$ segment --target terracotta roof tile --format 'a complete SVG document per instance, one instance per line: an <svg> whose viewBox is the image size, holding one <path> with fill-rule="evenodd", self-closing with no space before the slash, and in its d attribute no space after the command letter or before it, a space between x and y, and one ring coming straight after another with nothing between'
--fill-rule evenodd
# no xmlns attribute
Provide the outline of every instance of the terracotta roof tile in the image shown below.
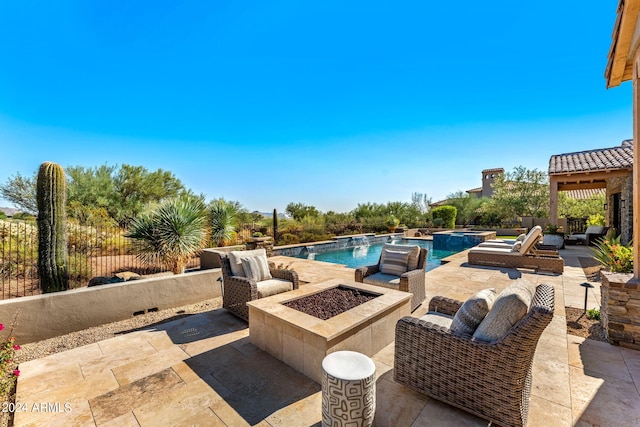
<svg viewBox="0 0 640 427"><path fill-rule="evenodd" d="M623 169L628 169L633 167L633 145L632 140L624 140L620 146L615 147L554 155L550 158L548 174L561 174L581 172Z"/></svg>
<svg viewBox="0 0 640 427"><path fill-rule="evenodd" d="M597 189L587 189L573 190L567 191L568 196L574 199L580 200L584 200L592 198L597 195L606 193L606 190L603 188L599 188Z"/></svg>

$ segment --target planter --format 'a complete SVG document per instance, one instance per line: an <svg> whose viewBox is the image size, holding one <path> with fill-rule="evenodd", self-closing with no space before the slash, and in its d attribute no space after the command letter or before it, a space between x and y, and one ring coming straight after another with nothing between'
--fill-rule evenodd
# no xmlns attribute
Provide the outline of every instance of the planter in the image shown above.
<svg viewBox="0 0 640 427"><path fill-rule="evenodd" d="M558 249L564 249L564 233L543 233L543 244L556 247Z"/></svg>

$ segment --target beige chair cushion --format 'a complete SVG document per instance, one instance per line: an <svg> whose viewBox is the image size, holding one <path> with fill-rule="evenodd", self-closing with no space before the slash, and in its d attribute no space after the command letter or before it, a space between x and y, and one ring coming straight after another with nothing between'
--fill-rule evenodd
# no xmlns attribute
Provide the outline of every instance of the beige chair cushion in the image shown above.
<svg viewBox="0 0 640 427"><path fill-rule="evenodd" d="M293 283L289 281L280 279L271 279L259 282L256 285L259 298L263 298L285 292L293 290Z"/></svg>
<svg viewBox="0 0 640 427"><path fill-rule="evenodd" d="M253 257L245 258L241 260L244 273L245 277L252 279L257 282L268 280L272 278L266 256L257 256Z"/></svg>
<svg viewBox="0 0 640 427"><path fill-rule="evenodd" d="M416 269L418 265L419 258L420 252L420 247L416 245L406 245L388 244L384 244L380 261L380 264L384 263L385 253L385 249L397 252L405 252L409 253L408 264L407 271L411 271Z"/></svg>
<svg viewBox="0 0 640 427"><path fill-rule="evenodd" d="M392 289L399 289L400 281L400 277L398 276L381 273L376 273L369 276L365 277L363 281L365 284L369 284L373 285L380 286Z"/></svg>
<svg viewBox="0 0 640 427"><path fill-rule="evenodd" d="M384 274L399 276L406 272L408 268L408 263L409 253L401 251L394 251L386 249L383 249L384 256L382 257L384 260L380 265L380 271Z"/></svg>
<svg viewBox="0 0 640 427"><path fill-rule="evenodd" d="M501 292L496 299L492 308L477 328L473 335L476 340L489 342L498 340L504 337L514 325L526 315L528 311L535 293L535 286L526 280L521 279Z"/></svg>
<svg viewBox="0 0 640 427"><path fill-rule="evenodd" d="M442 313L434 312L429 312L419 319L425 321L426 321L436 325L444 327L450 329L453 319L453 318Z"/></svg>
<svg viewBox="0 0 640 427"><path fill-rule="evenodd" d="M250 250L246 251L231 251L228 256L230 263L231 269L234 276L246 277L244 271L242 264L242 259L245 259L257 256L264 256L266 260L266 253L265 249L261 248L261 249Z"/></svg>
<svg viewBox="0 0 640 427"><path fill-rule="evenodd" d="M458 335L472 335L491 309L496 298L496 292L494 288L482 290L466 300L454 316L451 326L451 332Z"/></svg>

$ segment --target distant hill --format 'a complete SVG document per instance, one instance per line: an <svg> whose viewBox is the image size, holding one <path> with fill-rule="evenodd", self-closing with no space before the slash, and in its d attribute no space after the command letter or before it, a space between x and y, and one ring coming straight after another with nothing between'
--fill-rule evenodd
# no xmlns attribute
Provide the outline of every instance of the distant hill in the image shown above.
<svg viewBox="0 0 640 427"><path fill-rule="evenodd" d="M0 207L0 211L4 212L8 217L12 217L15 214L20 212L20 210L14 208L4 207Z"/></svg>

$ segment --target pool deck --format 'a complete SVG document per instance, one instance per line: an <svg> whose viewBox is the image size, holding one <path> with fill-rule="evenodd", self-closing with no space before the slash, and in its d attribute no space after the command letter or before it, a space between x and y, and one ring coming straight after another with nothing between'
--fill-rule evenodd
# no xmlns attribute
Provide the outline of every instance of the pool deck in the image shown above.
<svg viewBox="0 0 640 427"><path fill-rule="evenodd" d="M321 390L319 385L250 344L248 325L221 308L151 327L114 338L21 364L17 402L27 404L15 417L15 426L152 426L163 425L244 426L300 426L321 425ZM537 274L529 270L468 266L465 252L450 257L447 264L426 273L427 301L412 315L420 317L426 310L426 302L436 294L464 300L477 291L490 286L500 291L522 276L534 283L549 283L556 289L556 310L554 318L541 337L534 360L532 395L528 426L640 426L640 352L568 335L565 324L565 306L583 308L585 291L579 284L587 281L577 257L589 256L588 248L572 247L561 251L567 267L562 275ZM487 426L486 421L407 389L393 381L393 343L373 356L377 370L377 406L374 426ZM335 278L353 279L354 271L337 265L284 257L274 257L274 261L293 267L305 282L315 282ZM593 283L596 287L590 291L588 307L599 307L599 283Z"/></svg>

